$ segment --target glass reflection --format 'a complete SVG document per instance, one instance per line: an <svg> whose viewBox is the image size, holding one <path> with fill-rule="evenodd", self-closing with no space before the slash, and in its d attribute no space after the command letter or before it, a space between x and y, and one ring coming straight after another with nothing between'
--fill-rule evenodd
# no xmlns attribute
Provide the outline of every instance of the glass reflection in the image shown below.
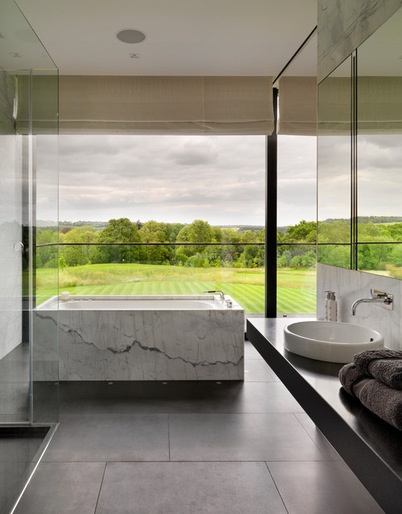
<svg viewBox="0 0 402 514"><path fill-rule="evenodd" d="M402 241L402 209L400 200L402 192L402 183L400 179L400 164L402 160L402 73L400 50L402 39L400 29L402 21L402 9L392 17L358 49L358 103L357 108L358 136L357 140L358 150L358 185L359 189L358 204L359 219L358 232L358 269L378 273L401 279L402 272L401 251L399 242Z"/></svg>
<svg viewBox="0 0 402 514"><path fill-rule="evenodd" d="M351 115L350 107L351 103L351 63L349 58L319 85L318 94L319 109L318 136L317 216L318 224L318 261L324 264L348 268L350 267L351 253L350 249L351 235Z"/></svg>

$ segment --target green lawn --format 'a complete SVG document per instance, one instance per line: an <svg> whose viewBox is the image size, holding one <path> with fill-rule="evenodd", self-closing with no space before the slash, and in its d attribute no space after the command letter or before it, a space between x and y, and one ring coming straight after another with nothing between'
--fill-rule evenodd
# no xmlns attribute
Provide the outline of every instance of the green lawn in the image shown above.
<svg viewBox="0 0 402 514"><path fill-rule="evenodd" d="M131 264L99 264L66 268L60 271L59 282L60 291L68 290L73 295L187 295L200 294L205 290L220 289L231 296L242 305L246 312L260 314L264 312L264 273L262 269L214 268L195 268L175 266ZM315 272L310 270L279 270L278 275L278 313L315 313ZM38 303L56 294L55 270L49 269L37 269Z"/></svg>

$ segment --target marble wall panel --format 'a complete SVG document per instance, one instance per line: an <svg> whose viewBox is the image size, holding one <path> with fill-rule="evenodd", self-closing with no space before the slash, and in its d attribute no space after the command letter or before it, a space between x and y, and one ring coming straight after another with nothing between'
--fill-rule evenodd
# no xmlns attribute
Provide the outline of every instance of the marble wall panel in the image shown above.
<svg viewBox="0 0 402 514"><path fill-rule="evenodd" d="M322 80L334 69L393 14L402 6L402 0L318 0L318 27L317 31L318 43L318 81Z"/></svg>
<svg viewBox="0 0 402 514"><path fill-rule="evenodd" d="M18 159L20 148L17 136L11 135L0 135L0 263L0 358L6 355L21 343L22 295L21 270L22 254L20 245L21 237L21 213L22 209L21 186L21 170Z"/></svg>
<svg viewBox="0 0 402 514"><path fill-rule="evenodd" d="M317 276L317 319L323 319L325 295L324 291L329 290L336 292L338 304L338 321L356 323L377 330L383 334L385 346L395 349L402 349L402 306L401 302L402 294L402 281L377 275L319 264ZM393 310L388 310L380 303L363 303L357 306L356 315L352 315L351 307L354 301L360 298L370 298L370 289L382 291L393 295Z"/></svg>

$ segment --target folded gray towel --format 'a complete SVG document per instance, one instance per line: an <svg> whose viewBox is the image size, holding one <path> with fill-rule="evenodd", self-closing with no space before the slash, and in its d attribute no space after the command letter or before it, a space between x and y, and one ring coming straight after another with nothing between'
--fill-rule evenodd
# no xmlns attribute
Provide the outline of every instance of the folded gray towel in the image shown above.
<svg viewBox="0 0 402 514"><path fill-rule="evenodd" d="M355 396L353 389L354 384L363 379L368 379L367 375L358 370L354 363L350 363L343 366L339 371L338 377L339 377L341 383L344 388L350 395Z"/></svg>
<svg viewBox="0 0 402 514"><path fill-rule="evenodd" d="M375 379L368 379L357 382L353 388L354 395L360 400L363 405L379 417L396 428L402 431L402 391L400 390L393 389Z"/></svg>
<svg viewBox="0 0 402 514"><path fill-rule="evenodd" d="M395 389L402 389L402 351L392 350L385 348L382 349L368 350L360 352L354 356L353 360L357 368L363 373L374 378Z"/></svg>
<svg viewBox="0 0 402 514"><path fill-rule="evenodd" d="M396 428L402 431L402 391L394 389L375 379L369 377L356 368L355 363L349 363L342 367L339 372L339 378L342 385L347 392L357 398L368 409L382 419Z"/></svg>

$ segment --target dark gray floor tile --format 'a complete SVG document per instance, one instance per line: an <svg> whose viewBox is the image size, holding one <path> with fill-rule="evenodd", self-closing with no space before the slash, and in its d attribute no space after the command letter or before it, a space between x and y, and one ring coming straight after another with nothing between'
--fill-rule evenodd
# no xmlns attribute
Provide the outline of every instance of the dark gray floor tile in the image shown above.
<svg viewBox="0 0 402 514"><path fill-rule="evenodd" d="M244 349L245 361L247 362L248 359L259 359L263 360L263 359L260 353L258 352L250 341L246 340L244 343Z"/></svg>
<svg viewBox="0 0 402 514"><path fill-rule="evenodd" d="M83 412L81 416L65 416L44 457L45 461L146 461L169 460L168 433L168 415L131 415L123 414L118 416L102 415L87 415Z"/></svg>
<svg viewBox="0 0 402 514"><path fill-rule="evenodd" d="M295 415L312 439L319 448L323 455L329 460L341 460L340 456L316 426L311 419L306 413L296 413Z"/></svg>
<svg viewBox="0 0 402 514"><path fill-rule="evenodd" d="M178 412L211 412L215 403L227 395L236 396L243 386L243 382L188 382L168 381L170 382L138 383L121 382L107 383L83 383L81 390L78 384L61 383L61 415L78 414L82 411L93 414L143 414Z"/></svg>
<svg viewBox="0 0 402 514"><path fill-rule="evenodd" d="M286 512L268 471L264 463L205 463L172 462L168 463L108 463L97 509L95 514L121 514L125 513L136 514L246 514L281 514Z"/></svg>
<svg viewBox="0 0 402 514"><path fill-rule="evenodd" d="M95 509L105 468L105 463L58 463L42 462L39 466L27 488L14 514L93 514Z"/></svg>
<svg viewBox="0 0 402 514"><path fill-rule="evenodd" d="M245 372L244 377L245 381L279 381L279 379L276 375L266 363L266 362L261 359L248 359L245 363Z"/></svg>
<svg viewBox="0 0 402 514"><path fill-rule="evenodd" d="M303 412L302 408L281 382L277 381L270 381L268 382L245 382L237 390L223 391L220 398L215 397L212 406L212 411L220 413L255 413L284 412L288 413L295 412Z"/></svg>
<svg viewBox="0 0 402 514"><path fill-rule="evenodd" d="M289 514L375 514L383 512L348 467L343 462L328 461L324 462L269 462L268 465Z"/></svg>
<svg viewBox="0 0 402 514"><path fill-rule="evenodd" d="M267 414L174 414L169 416L171 461L252 461L275 460L318 460L323 458L319 450L302 426L292 414L277 413Z"/></svg>
<svg viewBox="0 0 402 514"><path fill-rule="evenodd" d="M102 383L91 384L83 383L82 392L77 384L61 384L61 419L72 414L77 415L82 412L105 415L169 413L228 412L303 412L300 406L280 381L274 381L241 382L181 382L153 383L141 386L125 382L112 384ZM265 363L261 361L261 369L264 374L264 367ZM271 369L267 368L268 377Z"/></svg>

